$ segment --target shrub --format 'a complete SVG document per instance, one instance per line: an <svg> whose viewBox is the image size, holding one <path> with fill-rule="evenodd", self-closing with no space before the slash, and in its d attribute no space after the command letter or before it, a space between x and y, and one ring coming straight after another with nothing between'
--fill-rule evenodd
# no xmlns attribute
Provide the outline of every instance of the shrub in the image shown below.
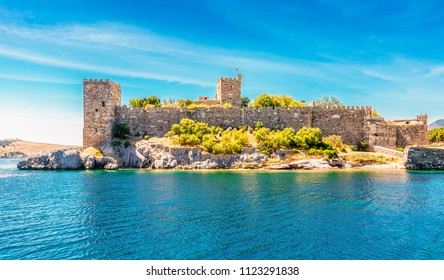
<svg viewBox="0 0 444 280"><path fill-rule="evenodd" d="M297 132L295 136L295 140L298 146L303 149L307 149L314 148L318 147L321 142L321 130L318 128L309 128L303 127Z"/></svg>
<svg viewBox="0 0 444 280"><path fill-rule="evenodd" d="M179 107L187 107L193 104L195 103L192 100L186 99L185 100L179 99L177 103Z"/></svg>
<svg viewBox="0 0 444 280"><path fill-rule="evenodd" d="M431 130L428 132L429 140L431 143L438 142L444 142L444 127L440 127L442 128L438 128Z"/></svg>
<svg viewBox="0 0 444 280"><path fill-rule="evenodd" d="M358 143L357 148L358 151L368 151L369 147L369 146L364 140L360 140Z"/></svg>
<svg viewBox="0 0 444 280"><path fill-rule="evenodd" d="M303 102L299 102L295 100L291 97L287 95L270 95L266 93L265 93L263 94L262 94L253 101L252 106L253 107L257 108L262 107L273 107L271 108L282 107L286 108L293 107L302 107L307 105Z"/></svg>
<svg viewBox="0 0 444 280"><path fill-rule="evenodd" d="M323 136L322 141L328 144L332 147L338 149L345 149L345 145L344 144L341 136L335 135L329 135L331 136L324 137Z"/></svg>
<svg viewBox="0 0 444 280"><path fill-rule="evenodd" d="M240 153L244 146L248 145L248 136L246 133L246 127L242 127L233 129L229 128L223 131L220 127L212 126L211 127L204 123L195 121L188 119L182 119L179 124L174 124L171 129L165 136L174 137L172 141L176 144L183 145L196 146L201 145L207 151L214 154L231 154Z"/></svg>
<svg viewBox="0 0 444 280"><path fill-rule="evenodd" d="M118 140L114 140L110 142L110 145L113 147L117 147L121 146L122 143Z"/></svg>
<svg viewBox="0 0 444 280"><path fill-rule="evenodd" d="M130 141L128 140L127 139L124 143L124 147L127 148L132 145Z"/></svg>
<svg viewBox="0 0 444 280"><path fill-rule="evenodd" d="M342 102L337 98L333 97L325 97L321 100L314 100L313 102L314 106L326 107L330 107L335 108L343 106Z"/></svg>
<svg viewBox="0 0 444 280"><path fill-rule="evenodd" d="M404 152L404 148L400 147L397 147L396 150L400 152Z"/></svg>
<svg viewBox="0 0 444 280"><path fill-rule="evenodd" d="M324 157L328 159L338 159L338 155L336 150L324 150L323 153Z"/></svg>
<svg viewBox="0 0 444 280"><path fill-rule="evenodd" d="M231 103L224 103L222 107L225 108L232 108L233 107Z"/></svg>
<svg viewBox="0 0 444 280"><path fill-rule="evenodd" d="M120 123L114 127L114 133L113 133L115 137L124 139L125 138L130 134L130 129L128 125L124 123Z"/></svg>
<svg viewBox="0 0 444 280"><path fill-rule="evenodd" d="M148 140L150 138L149 135L144 135L143 138L144 140Z"/></svg>
<svg viewBox="0 0 444 280"><path fill-rule="evenodd" d="M151 96L151 97L139 99L140 98L133 98L129 100L129 103L130 107L137 108L145 108L149 105L151 105L154 107L160 107L161 105L160 99L159 98L155 96Z"/></svg>

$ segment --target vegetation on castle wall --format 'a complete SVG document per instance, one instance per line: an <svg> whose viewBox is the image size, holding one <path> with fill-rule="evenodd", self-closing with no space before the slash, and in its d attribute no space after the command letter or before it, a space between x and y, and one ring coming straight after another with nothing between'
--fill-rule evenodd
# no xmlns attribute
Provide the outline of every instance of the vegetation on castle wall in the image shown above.
<svg viewBox="0 0 444 280"><path fill-rule="evenodd" d="M444 127L440 127L442 128L438 128L428 131L429 140L431 143L438 142L444 142Z"/></svg>
<svg viewBox="0 0 444 280"><path fill-rule="evenodd" d="M335 97L325 97L321 100L314 100L313 103L314 106L324 107L324 108L328 107L331 108L335 108L343 106L342 102L337 98Z"/></svg>
<svg viewBox="0 0 444 280"><path fill-rule="evenodd" d="M250 98L244 96L244 97L241 98L242 107L248 107L249 103L251 102Z"/></svg>
<svg viewBox="0 0 444 280"><path fill-rule="evenodd" d="M124 123L120 123L114 127L114 129L113 133L114 137L121 138L127 138L127 137L130 133L130 129L128 125Z"/></svg>
<svg viewBox="0 0 444 280"><path fill-rule="evenodd" d="M144 108L148 106L160 107L161 105L160 99L159 98L155 96L150 96L152 97L144 98L140 98L142 99L137 98L133 98L129 100L129 103L130 107L137 108Z"/></svg>
<svg viewBox="0 0 444 280"><path fill-rule="evenodd" d="M303 107L308 105L306 104L293 99L292 97L285 95L270 95L265 93L263 94L262 94L254 100L251 104L251 106L255 108L266 107L270 107L274 108L279 107L289 108L294 107Z"/></svg>

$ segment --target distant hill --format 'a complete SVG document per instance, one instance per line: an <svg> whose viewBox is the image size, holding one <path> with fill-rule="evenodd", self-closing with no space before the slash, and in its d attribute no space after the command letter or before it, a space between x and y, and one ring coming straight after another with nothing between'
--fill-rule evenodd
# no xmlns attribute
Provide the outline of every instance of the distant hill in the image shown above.
<svg viewBox="0 0 444 280"><path fill-rule="evenodd" d="M54 144L38 143L25 141L18 139L4 139L0 141L0 158L16 158L32 156L36 154L41 153L53 151L63 149L76 148L80 147Z"/></svg>
<svg viewBox="0 0 444 280"><path fill-rule="evenodd" d="M434 122L430 124L429 123L428 129L431 130L442 127L444 127L444 119L441 119L437 120Z"/></svg>

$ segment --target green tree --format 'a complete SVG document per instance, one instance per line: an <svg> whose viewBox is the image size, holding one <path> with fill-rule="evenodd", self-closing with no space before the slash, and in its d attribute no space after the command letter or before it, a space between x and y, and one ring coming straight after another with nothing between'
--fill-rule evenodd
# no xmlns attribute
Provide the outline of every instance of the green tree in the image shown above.
<svg viewBox="0 0 444 280"><path fill-rule="evenodd" d="M242 106L243 107L248 107L249 103L251 102L250 98L244 96L244 97L241 98Z"/></svg>
<svg viewBox="0 0 444 280"><path fill-rule="evenodd" d="M129 105L134 108L144 108L149 105L152 105L156 107L160 107L161 105L160 99L159 98L155 96L151 96L151 97L139 99L140 98L133 98L129 100Z"/></svg>
<svg viewBox="0 0 444 280"><path fill-rule="evenodd" d="M321 100L314 100L313 102L314 106L324 107L330 107L335 108L343 106L342 102L337 98L335 97L325 97Z"/></svg>
<svg viewBox="0 0 444 280"><path fill-rule="evenodd" d="M256 108L263 107L273 107L271 108L281 107L288 108L293 107L297 107L306 106L306 104L293 99L291 96L285 95L270 95L266 93L262 94L254 100L252 106Z"/></svg>
<svg viewBox="0 0 444 280"><path fill-rule="evenodd" d="M179 99L177 103L180 107L187 107L193 104L195 103L192 100L188 99L182 100L184 99Z"/></svg>
<svg viewBox="0 0 444 280"><path fill-rule="evenodd" d="M161 103L159 98L155 96L152 96L148 98L144 98L144 100L145 100L147 104L153 105L157 107L160 107Z"/></svg>
<svg viewBox="0 0 444 280"><path fill-rule="evenodd" d="M437 128L429 131L428 133L429 137L429 141L432 143L437 142L444 142L444 127L440 127L442 128Z"/></svg>

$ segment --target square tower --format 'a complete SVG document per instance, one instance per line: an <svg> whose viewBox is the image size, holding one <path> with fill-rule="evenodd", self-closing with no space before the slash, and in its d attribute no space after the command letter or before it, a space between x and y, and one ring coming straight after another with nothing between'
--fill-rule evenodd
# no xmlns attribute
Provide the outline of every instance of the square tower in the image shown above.
<svg viewBox="0 0 444 280"><path fill-rule="evenodd" d="M84 112L83 145L83 147L88 147L90 146L97 147L111 141L115 119L115 106L121 106L121 92L120 85L109 80L95 79L84 79L83 84Z"/></svg>
<svg viewBox="0 0 444 280"><path fill-rule="evenodd" d="M242 75L238 74L237 78L222 78L218 80L217 85L217 89L216 98L220 103L222 105L229 102L233 106L238 107L242 107L241 93L241 89Z"/></svg>

